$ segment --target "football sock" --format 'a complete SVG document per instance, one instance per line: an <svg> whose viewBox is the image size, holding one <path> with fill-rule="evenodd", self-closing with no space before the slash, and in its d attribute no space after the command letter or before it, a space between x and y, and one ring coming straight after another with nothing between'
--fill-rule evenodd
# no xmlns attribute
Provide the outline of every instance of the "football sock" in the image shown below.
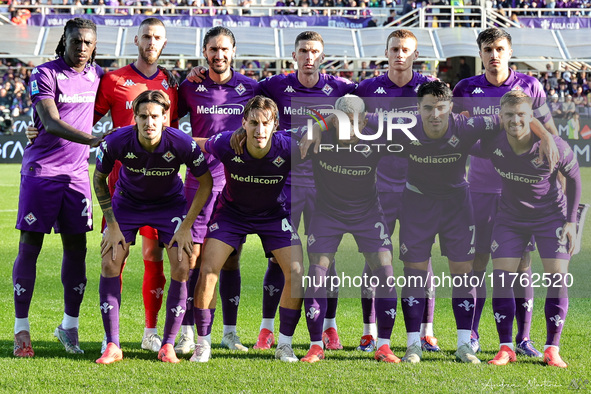
<svg viewBox="0 0 591 394"><path fill-rule="evenodd" d="M170 344L174 346L175 338L179 330L183 317L186 312L187 286L187 282L181 282L171 279L166 302L166 317L162 341L162 344Z"/></svg>
<svg viewBox="0 0 591 394"><path fill-rule="evenodd" d="M383 266L373 271L372 273L379 281L381 285L376 288L375 302L375 306L377 322L377 333L378 338L390 338L395 321L397 302L397 295L395 287L387 285L389 279L393 278L393 267L389 265L387 266Z"/></svg>
<svg viewBox="0 0 591 394"><path fill-rule="evenodd" d="M433 327L433 323L422 323L420 329L420 337L425 337L427 336L434 337Z"/></svg>
<svg viewBox="0 0 591 394"><path fill-rule="evenodd" d="M429 261L427 272L427 279L425 287L425 305L422 323L433 323L435 304L435 287L431 287L431 282L434 274L432 269L431 258Z"/></svg>
<svg viewBox="0 0 591 394"><path fill-rule="evenodd" d="M549 345L544 345L544 351L551 347L553 347L557 348L558 352L559 350L559 346Z"/></svg>
<svg viewBox="0 0 591 394"><path fill-rule="evenodd" d="M194 305L194 294L195 288L199 275L199 268L189 269L189 277L187 283L187 303L186 312L183 318L182 326L187 326L191 327L195 324L193 311ZM193 331L191 328L191 332Z"/></svg>
<svg viewBox="0 0 591 394"><path fill-rule="evenodd" d="M164 290L166 282L163 269L163 261L152 262L148 260L144 260L144 264L145 268L143 280L142 290L145 312L145 326L151 328L157 327L158 313L162 306Z"/></svg>
<svg viewBox="0 0 591 394"><path fill-rule="evenodd" d="M222 306L223 324L225 325L236 326L241 290L241 277L240 270L234 270L230 271L222 269L219 276L219 292Z"/></svg>
<svg viewBox="0 0 591 394"><path fill-rule="evenodd" d="M197 343L201 343L207 342L210 346L211 344L211 336L212 335L208 334L203 336L198 336Z"/></svg>
<svg viewBox="0 0 591 394"><path fill-rule="evenodd" d="M457 332L457 346L458 348L465 344L469 344L470 342L471 329L458 329Z"/></svg>
<svg viewBox="0 0 591 394"><path fill-rule="evenodd" d="M482 285L476 287L476 299L474 311L474 316L472 324L472 335L475 339L479 339L479 335L478 330L481 317L482 313L486 300L487 291L486 284L484 278L486 271L474 271L474 276L479 278L479 283Z"/></svg>
<svg viewBox="0 0 591 394"><path fill-rule="evenodd" d="M182 335L186 336L193 340L194 340L194 330L192 324L191 326L187 325L181 325L181 331ZM191 314L193 314L193 311L191 311ZM190 312L186 312L187 315Z"/></svg>
<svg viewBox="0 0 591 394"><path fill-rule="evenodd" d="M451 274L454 285L452 291L452 306L454 315L456 322L456 328L459 330L471 330L474 313L475 296L474 295L473 289L469 284L469 280L465 281L464 278L464 274L460 275ZM472 272L465 274L468 279L472 276ZM457 277L461 278L461 281L456 279ZM461 285L456 286L457 282Z"/></svg>
<svg viewBox="0 0 591 394"><path fill-rule="evenodd" d="M361 289L361 301L363 321L364 324L376 323L374 298L375 294L375 289L370 286L366 287L365 288L362 284ZM366 262L363 270L362 277L367 278L371 277L371 270L367 262ZM369 280L365 281L365 280L361 283L368 283L369 285Z"/></svg>
<svg viewBox="0 0 591 394"><path fill-rule="evenodd" d="M338 304L339 286L332 287L332 285L328 285L327 292L327 304L325 316L324 330L330 327L336 328L336 321L334 326L327 326L326 319L331 319L335 321ZM327 283L333 283L330 278L334 277L338 278L336 270L336 265L334 259L328 269L327 274L328 279ZM338 283L335 278L335 284Z"/></svg>
<svg viewBox="0 0 591 394"><path fill-rule="evenodd" d="M15 314L15 318L27 318L28 316L36 278L36 267L37 259L41 250L41 247L23 243L19 243L19 251L14 263L12 275L13 279Z"/></svg>
<svg viewBox="0 0 591 394"><path fill-rule="evenodd" d="M223 327L223 334L224 336L229 333L236 333L236 326L234 325L228 325L224 324Z"/></svg>
<svg viewBox="0 0 591 394"><path fill-rule="evenodd" d="M336 331L338 327L337 328L336 319L334 318L326 318L326 316L323 322L323 331L327 330L329 328L334 328ZM327 307L328 309L328 306Z"/></svg>
<svg viewBox="0 0 591 394"><path fill-rule="evenodd" d="M420 343L420 333L418 332L407 332L407 347L409 347L414 344L418 342Z"/></svg>
<svg viewBox="0 0 591 394"><path fill-rule="evenodd" d="M99 285L99 291L100 307L105 333L106 333L107 343L112 342L120 348L119 333L119 311L121 300L121 288L119 276L111 278L106 278L101 275Z"/></svg>
<svg viewBox="0 0 591 394"><path fill-rule="evenodd" d="M292 338L301 315L301 310L299 309L295 310L279 307L280 328L280 332L278 344L285 343L288 338L290 340L286 343L291 343L291 338Z"/></svg>
<svg viewBox="0 0 591 394"><path fill-rule="evenodd" d="M278 337L278 341L277 343L278 345L286 343L287 344L291 345L292 343L292 336L287 336L280 333Z"/></svg>
<svg viewBox="0 0 591 394"><path fill-rule="evenodd" d="M378 338L377 343L377 348L378 350L381 346L386 345L389 347L390 347L390 339L388 338Z"/></svg>
<svg viewBox="0 0 591 394"><path fill-rule="evenodd" d="M86 276L86 264L85 260L86 254L86 249L80 250L72 250L64 249L61 272L61 279L64 290L64 297L65 313L70 316L79 317L80 307L82 302L87 281Z"/></svg>
<svg viewBox="0 0 591 394"><path fill-rule="evenodd" d="M144 337L154 334L157 334L157 328L144 328Z"/></svg>
<svg viewBox="0 0 591 394"><path fill-rule="evenodd" d="M14 333L16 334L21 331L26 331L30 332L30 326L28 317L24 317L26 318L15 318Z"/></svg>
<svg viewBox="0 0 591 394"><path fill-rule="evenodd" d="M514 351L515 350L514 345L512 342L507 342L509 343L500 343L499 349L500 348L503 346L506 346L510 348L510 349Z"/></svg>
<svg viewBox="0 0 591 394"><path fill-rule="evenodd" d="M261 322L260 328L259 331L260 331L263 329L267 329L272 332L274 331L274 318L263 318Z"/></svg>
<svg viewBox="0 0 591 394"><path fill-rule="evenodd" d="M308 276L311 281L304 298L304 307L306 314L306 319L311 341L321 341L324 316L326 312L326 303L327 305L325 281L327 270L326 268L319 265L310 264L308 272Z"/></svg>
<svg viewBox="0 0 591 394"><path fill-rule="evenodd" d="M311 341L310 346L311 349L313 347L311 346L317 345L321 347L323 349L324 349L324 345L323 341Z"/></svg>
<svg viewBox="0 0 591 394"><path fill-rule="evenodd" d="M206 309L194 308L193 310L195 317L196 331L198 336L202 337L210 335L214 319L215 312L215 308L211 309Z"/></svg>
<svg viewBox="0 0 591 394"><path fill-rule="evenodd" d="M263 319L274 319L280 300L284 285L284 275L278 263L274 263L270 258L268 261L268 266L263 281L263 289L262 312Z"/></svg>
<svg viewBox="0 0 591 394"><path fill-rule="evenodd" d="M64 330L68 330L74 328L78 328L79 326L79 317L68 316L65 312L63 318L61 325Z"/></svg>
<svg viewBox="0 0 591 394"><path fill-rule="evenodd" d="M427 275L427 271L404 267L404 273L406 280L406 286L402 287L401 296L402 300L401 304L405 321L406 332L419 332L424 313L425 303L425 294L424 281ZM415 276L416 280L410 278Z"/></svg>
<svg viewBox="0 0 591 394"><path fill-rule="evenodd" d="M363 336L367 335L371 335L375 340L377 337L377 327L375 323L371 323L367 324L364 323Z"/></svg>
<svg viewBox="0 0 591 394"><path fill-rule="evenodd" d="M519 273L520 275L514 283L514 289L516 308L516 314L515 318L517 323L517 329L516 342L519 343L525 338L530 338L530 331L533 312L534 294L534 290L531 281L532 272L530 267L527 271ZM522 286L523 282L526 286Z"/></svg>
<svg viewBox="0 0 591 394"><path fill-rule="evenodd" d="M496 324L500 343L505 343L512 342L512 334L513 322L515 314L515 302L513 290L511 286L511 277L508 271L495 269L493 272L493 292L492 305L494 317Z"/></svg>
<svg viewBox="0 0 591 394"><path fill-rule="evenodd" d="M568 288L566 287L564 282L565 274L551 274L551 277L553 284L558 283L556 279L561 275L560 286L556 287L552 286L548 287L545 305L545 311L547 334L546 345L550 345L558 347L560 343L560 339L565 319L567 315L569 303L568 296Z"/></svg>

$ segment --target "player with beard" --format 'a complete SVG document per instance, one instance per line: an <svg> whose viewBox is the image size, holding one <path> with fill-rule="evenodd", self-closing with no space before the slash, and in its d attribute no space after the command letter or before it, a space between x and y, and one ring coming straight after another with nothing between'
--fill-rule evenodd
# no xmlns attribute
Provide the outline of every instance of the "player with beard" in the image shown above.
<svg viewBox="0 0 591 394"><path fill-rule="evenodd" d="M241 125L244 107L251 98L258 94L259 88L257 82L233 70L231 66L236 50L235 37L229 29L219 26L208 30L203 41L203 54L209 67L202 82L184 81L179 88L179 117L189 113L191 122L192 136L198 138L208 138L223 131L239 129ZM181 337L175 349L178 354L188 354L194 352L194 321L192 296L199 273L201 251L208 223L218 196L225 184L224 165L212 155L204 153L214 182L212 195L192 227L192 232L194 244L190 267L187 309L181 328ZM239 259L241 247L230 256L220 272L219 287L223 316L223 337L221 345L232 350L248 351L247 347L243 346L236 332L238 309L240 299L241 279L239 268ZM199 188L199 184L191 173L187 172L185 186L186 200L190 202Z"/></svg>
<svg viewBox="0 0 591 394"><path fill-rule="evenodd" d="M79 346L78 330L79 324L79 313L86 286L86 232L92 231L92 208L90 184L88 174L89 146L97 146L102 140L92 136L92 119L96 93L103 71L94 62L96 51L96 26L90 19L74 18L66 23L63 34L56 49L57 59L38 66L32 72L30 90L34 108L33 121L39 132L35 141L26 147L23 157L18 211L16 228L20 230L19 252L14 263L12 276L14 292L15 320L14 355L18 357L33 357L28 316L36 279L36 263L43 244L44 235L50 233L52 228L61 235L63 250L61 276L64 289L64 314L62 322L55 330L54 334L62 343L68 353L83 353Z"/></svg>
<svg viewBox="0 0 591 394"><path fill-rule="evenodd" d="M157 18L147 18L142 21L135 37L134 42L138 49L138 58L132 63L117 70L106 73L100 84L95 107L95 123L110 111L114 127L124 127L135 123L133 111L130 105L139 93L148 90L161 90L169 96L171 104L167 114L167 124L178 128L177 103L177 93L176 86L171 86L166 73L158 67L157 62L167 42L165 25ZM166 280L163 269L163 250L159 245L157 233L153 228L147 226L140 229L142 237L142 253L145 267L142 290L145 310L145 327L141 345L143 349L159 352L161 346L161 339L157 332L158 314L162 305ZM113 194L121 165L118 160L108 178L109 191ZM107 343L103 340L103 353Z"/></svg>

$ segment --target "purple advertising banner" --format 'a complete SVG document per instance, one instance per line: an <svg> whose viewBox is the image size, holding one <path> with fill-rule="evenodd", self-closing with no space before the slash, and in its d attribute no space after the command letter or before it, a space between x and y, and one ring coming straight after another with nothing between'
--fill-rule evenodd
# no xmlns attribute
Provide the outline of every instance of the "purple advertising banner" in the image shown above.
<svg viewBox="0 0 591 394"><path fill-rule="evenodd" d="M575 17L558 17L548 18L526 17L520 17L519 22L528 28L537 28L555 30L566 30L590 28L591 26L591 18Z"/></svg>
<svg viewBox="0 0 591 394"><path fill-rule="evenodd" d="M302 28L314 26L340 27L357 29L367 27L372 17L352 18L333 16L304 16L286 15L264 16L245 16L225 15L203 16L178 15L176 16L158 16L167 27L190 27L207 28L215 26L236 27L252 27L291 28ZM138 26L146 16L142 15L83 15L98 25L127 27ZM55 26L64 26L67 21L76 15L48 15L34 14L28 21L29 25L50 27Z"/></svg>

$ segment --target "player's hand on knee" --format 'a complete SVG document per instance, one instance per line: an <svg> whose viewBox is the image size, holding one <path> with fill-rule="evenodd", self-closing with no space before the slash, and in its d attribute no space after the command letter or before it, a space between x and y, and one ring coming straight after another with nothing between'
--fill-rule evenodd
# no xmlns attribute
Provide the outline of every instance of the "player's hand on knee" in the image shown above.
<svg viewBox="0 0 591 394"><path fill-rule="evenodd" d="M246 139L246 132L244 128L240 127L240 128L233 132L233 133L230 139L230 145L231 147L237 155L239 155L243 154L243 147L245 143Z"/></svg>
<svg viewBox="0 0 591 394"><path fill-rule="evenodd" d="M207 70L205 67L201 66L195 66L197 67L193 67L189 73L186 78L188 80L191 82L197 83L201 83L205 78L205 74Z"/></svg>
<svg viewBox="0 0 591 394"><path fill-rule="evenodd" d="M121 244L123 250L125 253L127 245L125 239L118 227L117 228L108 230L106 229L104 233L103 238L101 242L101 257L106 256L110 249L112 252L112 260L116 260L117 254L118 245Z"/></svg>
<svg viewBox="0 0 591 394"><path fill-rule="evenodd" d="M187 253L190 260L193 250L193 241L192 236L190 231L186 231L180 228L174 235L166 248L171 249L176 241L177 245L178 255L177 254L178 261L182 261L183 257L183 252Z"/></svg>
<svg viewBox="0 0 591 394"><path fill-rule="evenodd" d="M567 222L563 227L563 229L560 241L561 243L565 244L568 242L569 247L568 250L569 254L572 256L574 252L576 244L576 222Z"/></svg>
<svg viewBox="0 0 591 394"><path fill-rule="evenodd" d="M25 132L26 137L27 137L29 145L30 144L32 144L37 137L39 133L37 128L33 126L28 126Z"/></svg>

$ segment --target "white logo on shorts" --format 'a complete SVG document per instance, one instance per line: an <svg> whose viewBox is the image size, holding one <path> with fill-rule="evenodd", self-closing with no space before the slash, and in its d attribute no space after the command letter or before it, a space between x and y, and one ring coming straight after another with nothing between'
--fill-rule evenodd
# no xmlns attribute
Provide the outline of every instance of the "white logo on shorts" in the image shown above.
<svg viewBox="0 0 591 394"><path fill-rule="evenodd" d="M209 226L209 231L211 232L215 231L219 229L219 226L217 222Z"/></svg>
<svg viewBox="0 0 591 394"><path fill-rule="evenodd" d="M403 242L400 246L400 250L402 254L406 254L408 251L408 250L405 244Z"/></svg>
<svg viewBox="0 0 591 394"><path fill-rule="evenodd" d="M37 221L37 218L34 216L32 212L31 212L24 217L25 221L30 225L36 221Z"/></svg>
<svg viewBox="0 0 591 394"><path fill-rule="evenodd" d="M493 242L491 244L491 251L494 252L498 249L499 245L496 241L497 240L493 240Z"/></svg>
<svg viewBox="0 0 591 394"><path fill-rule="evenodd" d="M316 242L315 238L313 234L310 234L307 241L308 245L309 246L315 243Z"/></svg>

